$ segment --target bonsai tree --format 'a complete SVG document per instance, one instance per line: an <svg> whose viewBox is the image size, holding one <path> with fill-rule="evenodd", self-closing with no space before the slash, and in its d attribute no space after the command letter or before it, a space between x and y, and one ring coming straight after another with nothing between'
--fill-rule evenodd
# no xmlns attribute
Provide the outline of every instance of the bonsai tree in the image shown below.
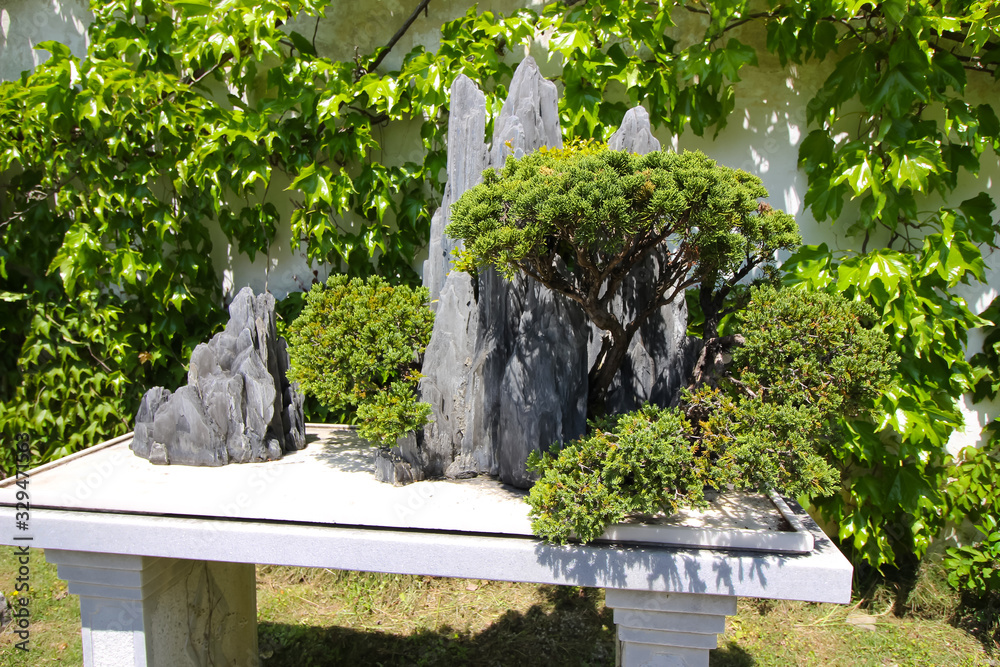
<svg viewBox="0 0 1000 667"><path fill-rule="evenodd" d="M891 352L887 334L873 328L874 310L837 295L762 287L751 289L748 307L738 315L737 327L745 344L736 350L729 370L716 387L704 385L684 397L679 407L666 409L647 406L639 411L594 421L590 434L553 452L532 455L528 464L542 476L528 495L533 532L550 540L564 542L573 537L587 542L600 536L608 525L621 521L631 514L671 513L680 505L697 505L703 501L703 488L732 486L751 491L777 490L791 495L826 496L840 489L840 473L831 463L832 445L844 441L840 417L857 418L870 414L875 400L887 387L897 358Z"/></svg>
<svg viewBox="0 0 1000 667"><path fill-rule="evenodd" d="M705 331L714 336L728 291L755 267L771 262L776 251L796 247L801 241L793 218L758 201L768 195L759 178L721 166L699 152L660 152L638 155L585 144L557 150L542 150L519 159L509 159L501 171L486 170L481 184L469 190L453 206L447 234L464 241L464 264L494 267L509 279L520 272L578 303L593 323L605 332L597 359L588 374L590 414L600 414L608 388L625 357L632 338L646 320L697 284L705 291ZM630 316L615 313L612 305L627 279L650 258L655 258L652 295Z"/></svg>
<svg viewBox="0 0 1000 667"><path fill-rule="evenodd" d="M291 364L289 378L300 383L302 390L314 396L341 419L359 424L359 434L373 444L385 448L391 447L399 437L426 424L430 413L430 405L417 400L420 359L430 339L434 313L428 308L429 294L427 289L391 285L379 277L349 279L344 275L332 275L326 285L314 285L306 297L306 303L300 315L289 327L287 334Z"/></svg>

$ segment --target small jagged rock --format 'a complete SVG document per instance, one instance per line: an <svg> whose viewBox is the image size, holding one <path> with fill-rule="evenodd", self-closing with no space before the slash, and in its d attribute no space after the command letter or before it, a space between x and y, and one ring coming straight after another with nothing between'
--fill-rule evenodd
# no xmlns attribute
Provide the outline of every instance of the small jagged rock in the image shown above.
<svg viewBox="0 0 1000 667"><path fill-rule="evenodd" d="M627 111L619 128L608 141L608 148L615 151L624 150L641 155L660 150L661 144L652 134L648 112L642 106L636 106Z"/></svg>
<svg viewBox="0 0 1000 667"><path fill-rule="evenodd" d="M411 432L399 439L396 446L388 450L380 448L376 450L374 458L375 470L375 476L378 481L400 486L425 479L426 475L422 466L412 461L419 461L421 448L418 444L419 434Z"/></svg>
<svg viewBox="0 0 1000 667"><path fill-rule="evenodd" d="M192 353L187 384L173 393L162 387L154 387L145 394L138 410L132 447L135 454L157 464L209 466L278 459L285 452L305 447L303 395L287 378L289 363L286 343L276 335L274 297L267 293L256 296L248 286L237 295L230 307L230 319L224 330L207 343L199 344Z"/></svg>

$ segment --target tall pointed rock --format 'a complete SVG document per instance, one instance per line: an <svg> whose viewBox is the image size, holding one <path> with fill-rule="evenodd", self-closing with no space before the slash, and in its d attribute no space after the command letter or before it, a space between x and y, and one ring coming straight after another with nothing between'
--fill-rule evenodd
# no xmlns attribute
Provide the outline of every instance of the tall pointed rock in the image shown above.
<svg viewBox="0 0 1000 667"><path fill-rule="evenodd" d="M482 95L466 80L454 84L452 122L459 125L449 130L449 182L443 206L432 227L431 256L425 267L425 282L437 299L437 313L433 335L424 357L421 397L432 405L432 422L425 429L421 448L408 456L428 476L460 477L489 473L514 486L527 487L534 481L524 466L530 452L583 435L586 426L587 374L602 333L591 325L578 305L523 275L509 283L492 269L483 270L475 280L465 273L450 272L450 251L458 244L444 234L449 206L480 179L472 176L476 164L501 169L510 156L518 158L544 147L562 147L555 85L542 77L533 59L525 58L516 71L487 152L478 128ZM664 308L640 333L612 390L609 407L631 407L650 399L665 404L684 378L686 313L682 305ZM644 153L659 148L643 108L630 110L611 142L614 148ZM632 312L641 291L651 289L651 269L630 281L615 306L621 313Z"/></svg>
<svg viewBox="0 0 1000 667"><path fill-rule="evenodd" d="M445 234L444 230L450 220L450 206L467 190L480 182L487 163L487 150L484 139L486 119L485 96L467 76L460 74L451 85L446 171L447 177L442 204L432 217L429 247L429 258L424 262L423 283L429 290L433 308L437 310L435 303L439 296L451 267L452 252L459 243Z"/></svg>

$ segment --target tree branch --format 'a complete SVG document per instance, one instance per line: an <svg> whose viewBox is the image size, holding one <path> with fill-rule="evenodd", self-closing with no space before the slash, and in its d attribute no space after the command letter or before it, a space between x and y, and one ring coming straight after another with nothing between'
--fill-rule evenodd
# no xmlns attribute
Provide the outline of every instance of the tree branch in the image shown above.
<svg viewBox="0 0 1000 667"><path fill-rule="evenodd" d="M77 177L77 172L80 163L76 163L65 177L58 183L54 187L51 191L38 191L37 195L33 197L34 203L30 204L20 211L16 211L10 215L7 219L0 221L0 229L10 224L16 220L23 220L27 214L33 211L43 204L47 203L49 199L57 194L71 181Z"/></svg>
<svg viewBox="0 0 1000 667"><path fill-rule="evenodd" d="M608 300L613 299L621 284L632 268L636 266L652 253L655 248L667 238L674 230L686 226L691 211L686 211L675 224L665 224L660 233L645 242L631 245L626 253L610 264L601 277L601 281L608 280L608 284L604 299ZM662 269L666 271L666 264Z"/></svg>
<svg viewBox="0 0 1000 667"><path fill-rule="evenodd" d="M355 80L360 79L363 75L376 69L381 63L398 41L408 30L422 11L426 12L430 0L422 0L414 11L402 26L396 32L385 46L379 52L375 60L366 67L358 67L355 71Z"/></svg>
<svg viewBox="0 0 1000 667"><path fill-rule="evenodd" d="M777 16L777 12L757 12L745 16L738 20L728 24L722 28L720 32L711 36L711 41L714 41L730 30L740 26L751 21L763 18L772 18ZM711 13L707 10L697 9L688 5L684 5L684 9L692 13L704 15L711 17Z"/></svg>

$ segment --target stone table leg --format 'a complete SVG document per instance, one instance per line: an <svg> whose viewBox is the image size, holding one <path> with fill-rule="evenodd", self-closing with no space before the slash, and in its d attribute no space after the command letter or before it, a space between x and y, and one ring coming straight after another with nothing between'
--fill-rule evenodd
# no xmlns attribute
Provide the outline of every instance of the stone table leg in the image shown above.
<svg viewBox="0 0 1000 667"><path fill-rule="evenodd" d="M717 634L725 631L725 617L736 613L737 598L733 596L705 595L682 593L664 593L607 589L606 594L606 606L614 609L614 620L617 625L618 645L617 664L624 667L707 667L709 663L709 650L717 647Z"/></svg>
<svg viewBox="0 0 1000 667"><path fill-rule="evenodd" d="M84 667L256 667L259 661L257 639L255 569L253 565L45 549L47 561L58 564L58 576L68 582L68 592L80 596Z"/></svg>

